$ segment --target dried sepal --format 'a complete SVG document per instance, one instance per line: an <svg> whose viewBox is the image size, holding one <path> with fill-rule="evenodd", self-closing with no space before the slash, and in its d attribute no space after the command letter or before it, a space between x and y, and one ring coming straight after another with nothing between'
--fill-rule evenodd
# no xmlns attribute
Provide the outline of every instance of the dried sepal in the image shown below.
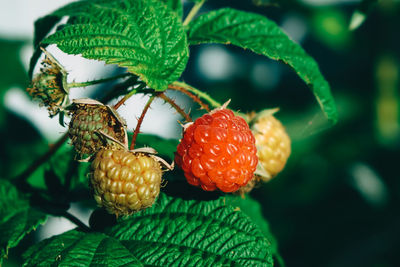
<svg viewBox="0 0 400 267"><path fill-rule="evenodd" d="M40 105L48 107L50 117L57 115L61 111L68 105L69 99L68 100L69 89L67 83L67 72L61 64L47 51L43 48L41 48L45 55L44 59L41 63L42 66L39 73L35 75L28 88L27 87L27 91L31 96L35 100L39 101Z"/></svg>

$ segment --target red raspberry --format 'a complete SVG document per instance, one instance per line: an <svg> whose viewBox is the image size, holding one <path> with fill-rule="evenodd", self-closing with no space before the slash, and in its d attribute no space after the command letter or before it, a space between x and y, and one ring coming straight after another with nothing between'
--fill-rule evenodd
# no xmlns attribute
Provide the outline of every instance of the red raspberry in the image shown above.
<svg viewBox="0 0 400 267"><path fill-rule="evenodd" d="M256 153L255 139L248 125L244 119L235 115L231 110L225 109L212 111L210 114L205 114L184 130L183 137L177 148L175 155L175 163L182 168L189 183L196 186L200 186L207 191L212 191L218 189L224 192L232 192L247 184L251 179L256 169L258 161Z"/></svg>

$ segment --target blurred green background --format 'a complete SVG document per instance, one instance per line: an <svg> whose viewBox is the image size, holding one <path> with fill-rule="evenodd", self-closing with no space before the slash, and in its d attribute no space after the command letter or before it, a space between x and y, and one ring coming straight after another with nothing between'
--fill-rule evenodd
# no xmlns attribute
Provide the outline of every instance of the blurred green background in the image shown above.
<svg viewBox="0 0 400 267"><path fill-rule="evenodd" d="M281 111L276 115L286 127L292 139L292 154L284 171L271 182L253 191L251 195L262 204L263 213L278 241L281 254L288 266L400 266L398 255L400 251L400 216L397 208L400 203L399 161L400 157L400 125L399 82L400 36L397 29L400 24L400 2L392 0L383 0L369 8L366 20L357 30L349 31L349 25L353 14L359 7L359 1L285 1L259 0L213 1L209 0L202 11L227 6L262 14L275 21L318 62L322 72L331 85L340 115L338 124L329 128L311 92L289 67L232 46L206 45L192 47L190 60L183 77L186 82L206 91L220 102L232 99L230 107L244 112L279 107ZM0 53L2 61L0 68L0 133L1 139L0 152L1 158L0 173L1 177L12 177L20 173L36 157L46 151L49 141L35 128L33 123L9 110L10 102L4 101L4 97L10 88L24 89L28 82L25 68L21 60L21 49L31 42L30 38L15 40L0 37ZM11 262L4 261L6 265L17 261L24 247L35 239L32 235L25 238L21 247L10 251ZM191 5L186 2L185 11L189 10Z"/></svg>

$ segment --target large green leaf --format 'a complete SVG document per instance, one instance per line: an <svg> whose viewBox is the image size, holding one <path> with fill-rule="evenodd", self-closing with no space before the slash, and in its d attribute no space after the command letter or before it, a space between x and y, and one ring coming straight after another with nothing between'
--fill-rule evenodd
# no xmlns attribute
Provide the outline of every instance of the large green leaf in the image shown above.
<svg viewBox="0 0 400 267"><path fill-rule="evenodd" d="M113 266L120 266L129 263L133 265L138 264L156 266L223 266L227 265L242 266L273 266L269 241L253 223L241 212L236 210L230 205L226 205L223 198L211 201L185 200L168 196L162 193L156 204L151 208L137 213L129 217L120 219L117 225L105 229L103 233L82 233L74 230L41 242L28 250L24 257L28 266L42 264L46 266L54 264L69 266L76 259L81 266L94 266L100 262L93 262L92 259L101 259L105 262L113 263Z"/></svg>
<svg viewBox="0 0 400 267"><path fill-rule="evenodd" d="M156 90L165 90L168 84L178 79L185 68L188 57L188 48L186 36L178 15L161 2L156 0L120 0L112 1L96 0L73 3L56 11L51 15L41 19L36 25L44 30L36 30L35 42L38 43L40 39L50 27L43 24L48 21L52 24L58 20L50 19L55 17L59 19L64 16L70 16L68 22L47 38L41 41L42 44L57 44L60 49L69 54L81 54L84 58L102 60L109 64L117 64L140 76L148 85ZM31 67L35 64L38 55L34 55Z"/></svg>
<svg viewBox="0 0 400 267"><path fill-rule="evenodd" d="M272 59L282 61L291 66L296 72L310 87L327 118L334 123L337 121L337 112L335 103L328 83L323 77L315 60L306 53L299 45L294 42L272 21L263 16L257 14L240 11L228 8L224 8L216 11L212 11L200 16L189 24L190 27L187 33L190 44L215 43L232 44L266 56Z"/></svg>
<svg viewBox="0 0 400 267"><path fill-rule="evenodd" d="M250 217L252 221L256 224L271 243L271 251L274 257L280 262L280 266L284 266L283 260L280 255L278 250L278 246L277 242L275 238L272 234L268 223L262 214L262 209L260 203L253 199L248 195L243 198L238 196L232 195L228 195L224 198L226 199L226 203L231 205L236 208L240 209L242 211L248 216Z"/></svg>
<svg viewBox="0 0 400 267"><path fill-rule="evenodd" d="M32 230L34 230L40 223L44 223L46 219L46 215L35 209L30 207L29 201L19 194L16 188L11 184L8 181L0 179L0 253L0 265L3 258L7 256L8 249L17 246L21 239Z"/></svg>

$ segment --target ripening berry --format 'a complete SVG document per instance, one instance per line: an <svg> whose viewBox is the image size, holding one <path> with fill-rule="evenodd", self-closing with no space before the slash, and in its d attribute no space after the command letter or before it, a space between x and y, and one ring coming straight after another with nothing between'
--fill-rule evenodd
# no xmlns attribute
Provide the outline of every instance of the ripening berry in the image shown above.
<svg viewBox="0 0 400 267"><path fill-rule="evenodd" d="M162 171L159 162L151 156L140 153L136 153L121 149L114 149L104 148L98 152L91 165L92 171L90 179L95 199L99 206L104 207L109 213L118 215L127 215L146 208L152 206L159 194L162 178Z"/></svg>
<svg viewBox="0 0 400 267"><path fill-rule="evenodd" d="M111 107L106 106L99 102L89 99L85 99L81 100L74 100L75 103L72 112L72 117L69 126L68 134L78 154L83 155L90 155L95 153L102 148L106 146L110 142L100 134L100 132L104 133L124 144L127 142L127 136L125 128L125 124Z"/></svg>
<svg viewBox="0 0 400 267"><path fill-rule="evenodd" d="M218 189L224 192L232 192L247 184L253 176L258 162L256 152L255 139L248 125L244 119L235 115L231 110L225 109L221 109L202 116L184 130L183 137L177 148L175 155L175 161L183 170L186 178L189 183L196 186L200 186L207 191L212 191Z"/></svg>
<svg viewBox="0 0 400 267"><path fill-rule="evenodd" d="M269 114L264 116L260 116L251 127L253 131L256 140L257 152L259 162L266 173L266 175L261 175L261 180L267 181L275 176L282 171L291 152L291 141L285 129L279 120L277 120L273 115Z"/></svg>
<svg viewBox="0 0 400 267"><path fill-rule="evenodd" d="M27 91L32 98L40 102L40 105L45 106L48 108L50 116L54 116L59 113L62 108L67 104L68 100L68 94L69 90L67 87L67 73L57 60L44 50L45 54L46 54L45 58L41 63L43 67L41 68L39 73L34 77L31 83L27 89Z"/></svg>

